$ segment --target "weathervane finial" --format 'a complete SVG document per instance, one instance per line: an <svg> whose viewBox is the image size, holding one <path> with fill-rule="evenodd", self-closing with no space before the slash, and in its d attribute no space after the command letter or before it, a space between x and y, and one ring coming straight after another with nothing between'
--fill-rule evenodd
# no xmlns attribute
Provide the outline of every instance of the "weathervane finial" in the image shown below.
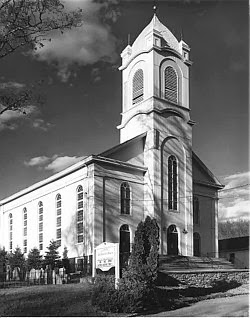
<svg viewBox="0 0 250 318"><path fill-rule="evenodd" d="M157 9L156 0L154 0L153 3L153 10L155 16L156 14Z"/></svg>

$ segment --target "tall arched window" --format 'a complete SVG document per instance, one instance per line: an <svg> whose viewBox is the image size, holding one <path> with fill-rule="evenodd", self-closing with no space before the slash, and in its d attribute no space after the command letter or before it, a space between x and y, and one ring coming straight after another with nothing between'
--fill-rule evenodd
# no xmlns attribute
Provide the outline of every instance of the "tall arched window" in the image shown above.
<svg viewBox="0 0 250 318"><path fill-rule="evenodd" d="M128 183L129 182L123 182L121 185L120 189L121 205L121 214L130 214L130 210L131 196L131 192L130 187Z"/></svg>
<svg viewBox="0 0 250 318"><path fill-rule="evenodd" d="M59 193L56 197L56 238L57 246L61 246L61 215L62 203L61 196Z"/></svg>
<svg viewBox="0 0 250 318"><path fill-rule="evenodd" d="M177 178L177 172L178 174L177 167L177 160L175 156L171 155L168 159L168 209L171 210L177 210L177 201L178 197L177 184L178 183Z"/></svg>
<svg viewBox="0 0 250 318"><path fill-rule="evenodd" d="M27 210L25 207L23 210L23 249L24 253L27 253Z"/></svg>
<svg viewBox="0 0 250 318"><path fill-rule="evenodd" d="M10 252L12 252L13 246L13 217L11 212L9 215L9 248Z"/></svg>
<svg viewBox="0 0 250 318"><path fill-rule="evenodd" d="M194 224L198 225L199 223L199 201L198 197L194 197L193 200L193 224Z"/></svg>
<svg viewBox="0 0 250 318"><path fill-rule="evenodd" d="M122 269L126 267L128 265L128 261L130 253L130 233L129 226L126 224L125 224L120 227L120 248L119 246L120 252L120 270L122 274Z"/></svg>
<svg viewBox="0 0 250 318"><path fill-rule="evenodd" d="M38 204L38 234L39 246L39 250L43 250L43 203L40 201Z"/></svg>
<svg viewBox="0 0 250 318"><path fill-rule="evenodd" d="M83 241L83 188L80 184L77 189L77 241L78 243L82 243Z"/></svg>
<svg viewBox="0 0 250 318"><path fill-rule="evenodd" d="M193 255L196 256L201 256L201 243L200 234L196 232L194 232L193 235Z"/></svg>
<svg viewBox="0 0 250 318"><path fill-rule="evenodd" d="M143 80L144 82L143 75L143 71L142 69L138 69L135 73L133 77L132 92L132 103L133 105L143 100Z"/></svg>
<svg viewBox="0 0 250 318"><path fill-rule="evenodd" d="M177 226L173 224L169 226L167 230L167 243L168 255L177 255L179 254L178 247L178 232L176 227Z"/></svg>
<svg viewBox="0 0 250 318"><path fill-rule="evenodd" d="M167 66L164 73L165 79L165 88L164 95L165 99L169 100L176 103L178 102L178 79L177 74L173 67L169 66Z"/></svg>

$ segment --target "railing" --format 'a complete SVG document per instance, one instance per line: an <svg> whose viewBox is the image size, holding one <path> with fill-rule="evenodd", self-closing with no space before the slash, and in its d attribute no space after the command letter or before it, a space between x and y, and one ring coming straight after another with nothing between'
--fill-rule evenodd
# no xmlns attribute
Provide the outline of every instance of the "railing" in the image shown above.
<svg viewBox="0 0 250 318"><path fill-rule="evenodd" d="M33 269L30 271L21 271L16 267L13 271L9 270L5 272L0 273L0 288L18 287L34 285L55 284L64 284L69 282L69 276L66 272L65 268L61 268L57 270L47 270L39 269L37 270Z"/></svg>

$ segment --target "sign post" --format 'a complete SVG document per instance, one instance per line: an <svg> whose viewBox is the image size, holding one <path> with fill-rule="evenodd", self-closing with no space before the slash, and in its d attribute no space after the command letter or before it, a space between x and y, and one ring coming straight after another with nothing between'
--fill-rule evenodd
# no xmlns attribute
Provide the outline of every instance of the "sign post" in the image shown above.
<svg viewBox="0 0 250 318"><path fill-rule="evenodd" d="M120 277L119 258L119 243L112 243L104 242L98 246L94 249L93 262L93 277L95 277L96 273L96 269L99 269L103 271L107 271L113 267L115 267L115 283L117 288L118 281Z"/></svg>

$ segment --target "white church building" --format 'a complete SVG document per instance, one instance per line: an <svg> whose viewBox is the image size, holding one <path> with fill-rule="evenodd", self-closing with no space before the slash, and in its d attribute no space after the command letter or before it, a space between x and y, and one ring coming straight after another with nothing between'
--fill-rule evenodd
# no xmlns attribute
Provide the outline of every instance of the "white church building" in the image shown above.
<svg viewBox="0 0 250 318"><path fill-rule="evenodd" d="M18 245L26 255L30 249L37 247L43 255L51 239L57 240L61 256L65 246L68 250L68 256L73 263L81 264L84 259L90 260L93 254L93 249L103 242L120 243L121 254L129 252L138 223L148 215L157 219L160 231L160 255L173 255L198 256L206 254L218 258L218 192L223 186L192 150L192 128L194 124L190 117L189 92L189 71L192 64L189 58L190 48L182 39L180 43L167 27L154 15L151 21L134 41L133 45L128 45L121 54L122 64L119 69L122 73L122 88L123 94L121 124L117 127L120 131L120 144L98 155L91 155L74 165L5 199L0 202L0 246L12 252Z"/></svg>

